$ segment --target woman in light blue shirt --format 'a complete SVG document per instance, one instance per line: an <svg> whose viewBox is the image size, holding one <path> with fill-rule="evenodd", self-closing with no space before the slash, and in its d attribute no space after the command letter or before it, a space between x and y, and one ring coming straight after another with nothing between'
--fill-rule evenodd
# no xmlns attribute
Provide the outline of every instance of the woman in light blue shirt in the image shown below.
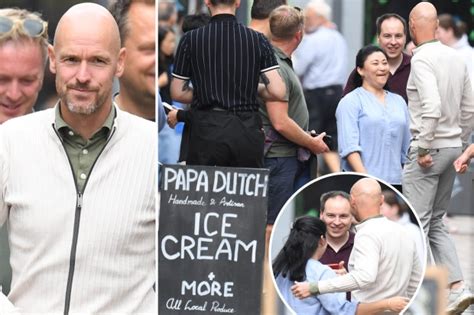
<svg viewBox="0 0 474 315"><path fill-rule="evenodd" d="M381 48L373 45L368 45L359 50L356 59L356 74L354 80L357 88L340 100L336 113L339 151L343 170L370 174L388 182L401 191L402 167L406 160L410 140L409 121L407 106L402 97L386 90L385 86L389 76L389 67L386 54Z"/></svg>
<svg viewBox="0 0 474 315"><path fill-rule="evenodd" d="M327 247L327 242L325 238L326 226L324 222L317 218L309 216L305 216L296 219L285 244L273 262L273 271L280 295L289 307L297 314L309 315L313 314L324 315L333 315L374 314L388 310L396 312L400 312L406 304L403 297L397 297L369 303L360 303L350 302L345 299L346 295L344 292L323 294L302 299L296 298L290 290L295 281L306 281L313 282L336 277L335 272L327 266L319 262Z"/></svg>

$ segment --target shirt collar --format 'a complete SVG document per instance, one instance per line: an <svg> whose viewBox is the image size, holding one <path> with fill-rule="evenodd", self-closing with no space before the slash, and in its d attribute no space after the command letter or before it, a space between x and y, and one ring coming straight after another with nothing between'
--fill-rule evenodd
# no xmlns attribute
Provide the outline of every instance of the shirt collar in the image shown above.
<svg viewBox="0 0 474 315"><path fill-rule="evenodd" d="M60 105L59 100L55 107L55 128L58 132L65 129L69 130L73 130L64 120L61 113L60 109ZM116 117L116 110L114 104L108 116L104 122L102 126L94 135L101 130L105 128L107 131L107 133L109 133L113 126L115 117Z"/></svg>
<svg viewBox="0 0 474 315"><path fill-rule="evenodd" d="M417 45L415 49L413 49L413 54L417 53L421 48L427 44L430 44L440 42L436 39L432 39L434 40L430 40L422 43L418 45Z"/></svg>
<svg viewBox="0 0 474 315"><path fill-rule="evenodd" d="M210 23L224 21L230 21L237 22L235 15L229 14L218 14L211 17Z"/></svg>
<svg viewBox="0 0 474 315"><path fill-rule="evenodd" d="M354 243L355 233L349 231L349 236L347 240L339 250L339 252L342 252L340 251L349 247L352 247ZM328 247L330 247L335 253L335 251L329 243L328 242Z"/></svg>
<svg viewBox="0 0 474 315"><path fill-rule="evenodd" d="M292 68L292 62L291 58L284 53L281 49L275 46L273 46L274 51L278 58L281 60L287 62Z"/></svg>
<svg viewBox="0 0 474 315"><path fill-rule="evenodd" d="M373 216L365 219L358 223L355 227L356 231L360 230L365 224L366 223L371 220L373 219L377 219L384 218L384 216L380 214L380 215Z"/></svg>
<svg viewBox="0 0 474 315"><path fill-rule="evenodd" d="M402 53L402 62L399 68L402 67L409 65L410 65L411 56L405 53Z"/></svg>

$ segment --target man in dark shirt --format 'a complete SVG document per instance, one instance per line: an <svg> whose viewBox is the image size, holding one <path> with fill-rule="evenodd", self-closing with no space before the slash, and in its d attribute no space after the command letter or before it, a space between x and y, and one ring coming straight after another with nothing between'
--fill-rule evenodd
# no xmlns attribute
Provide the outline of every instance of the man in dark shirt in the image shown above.
<svg viewBox="0 0 474 315"><path fill-rule="evenodd" d="M205 0L212 16L209 25L186 33L181 39L176 55L171 92L173 99L183 103L191 103L192 110L188 112L172 110L168 116L168 123L173 127L177 121L183 121L189 125L190 129L189 149L186 160L189 165L208 165L250 167L263 167L263 148L264 138L261 120L258 113L257 93L265 99L283 100L286 92L285 86L278 72L279 67L269 43L262 34L249 29L236 21L235 12L241 0ZM258 83L260 75L264 77L262 85ZM193 88L188 85L190 80Z"/></svg>
<svg viewBox="0 0 474 315"><path fill-rule="evenodd" d="M411 57L403 52L406 42L408 28L405 19L397 14L392 13L388 13L381 16L376 20L377 36L378 45L387 53L390 70L390 74L387 83L389 90L394 93L401 95L407 103L407 97L406 90L408 78L410 71L410 63ZM356 68L350 74L343 92L343 96L355 89L354 78Z"/></svg>
<svg viewBox="0 0 474 315"><path fill-rule="evenodd" d="M344 265L347 265L354 243L354 233L349 231L351 226L352 218L350 202L350 196L346 192L340 191L330 191L321 195L321 200L320 219L327 224L327 233L326 237L328 245L324 254L319 261L324 264L331 264L331 268L335 269L336 273L345 273ZM346 298L350 301L350 292L346 292Z"/></svg>
<svg viewBox="0 0 474 315"><path fill-rule="evenodd" d="M251 19L249 23L249 28L264 34L267 39L271 39L271 34L269 22L269 17L271 12L279 6L287 4L287 0L254 0L251 10Z"/></svg>

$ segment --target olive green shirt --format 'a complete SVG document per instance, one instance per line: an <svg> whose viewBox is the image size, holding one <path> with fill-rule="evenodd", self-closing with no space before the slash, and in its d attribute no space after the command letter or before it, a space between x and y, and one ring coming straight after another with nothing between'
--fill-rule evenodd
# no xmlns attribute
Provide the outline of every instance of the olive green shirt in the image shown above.
<svg viewBox="0 0 474 315"><path fill-rule="evenodd" d="M56 107L55 116L55 128L61 137L64 148L70 162L78 192L82 193L93 166L99 155L105 146L113 126L116 110L114 105L103 125L90 139L85 139L73 130L63 119L61 115L59 102Z"/></svg>
<svg viewBox="0 0 474 315"><path fill-rule="evenodd" d="M302 88L299 80L295 72L294 72L291 59L282 51L278 47L273 46L274 53L280 67L279 72L286 86L286 94L285 99L288 103L288 116L293 120L305 131L308 129L309 117L307 106ZM282 136L279 140L275 141L270 148L266 156L267 158L284 157L289 157L296 156L298 146ZM270 127L271 129L271 122L268 115L266 104L262 102L264 105L260 107L260 112L264 129L266 133Z"/></svg>

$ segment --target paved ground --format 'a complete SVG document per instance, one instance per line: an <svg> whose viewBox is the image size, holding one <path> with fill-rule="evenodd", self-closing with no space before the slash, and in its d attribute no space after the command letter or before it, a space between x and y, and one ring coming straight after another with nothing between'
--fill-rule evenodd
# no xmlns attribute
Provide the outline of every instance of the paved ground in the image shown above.
<svg viewBox="0 0 474 315"><path fill-rule="evenodd" d="M474 288L474 216L456 216L454 217L450 217L447 222L458 253L458 255L465 279L468 285L470 285L473 290ZM462 315L474 314L474 305L471 305ZM422 311L413 311L408 314L419 315L432 315Z"/></svg>
<svg viewBox="0 0 474 315"><path fill-rule="evenodd" d="M449 226L451 230L452 236L455 241L457 250L464 276L471 289L474 290L474 215L469 216L458 216L449 218ZM474 314L474 305L471 305L463 314L465 315L470 314Z"/></svg>

